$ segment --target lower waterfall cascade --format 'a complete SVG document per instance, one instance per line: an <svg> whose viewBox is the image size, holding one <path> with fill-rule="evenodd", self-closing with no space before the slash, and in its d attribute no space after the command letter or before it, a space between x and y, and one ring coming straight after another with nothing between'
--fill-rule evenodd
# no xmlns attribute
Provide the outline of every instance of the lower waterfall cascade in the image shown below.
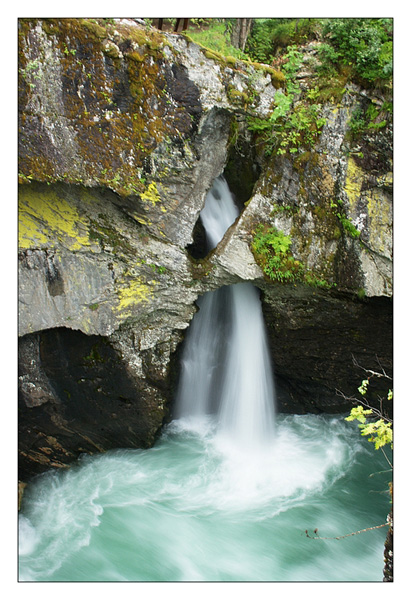
<svg viewBox="0 0 411 600"><path fill-rule="evenodd" d="M199 311L194 317L187 336L182 361L182 372L177 397L177 413L180 417L201 416L216 412L220 430L244 447L258 446L270 440L274 432L274 405L275 391L261 307L257 289L249 282L232 285L207 293L198 301ZM207 195L204 208L200 214L206 234L209 250L213 249L221 240L226 230L238 216L238 211L225 179L219 177Z"/></svg>
<svg viewBox="0 0 411 600"><path fill-rule="evenodd" d="M208 292L198 299L199 308L190 325L183 348L180 379L173 418L151 449L120 449L93 456L83 455L70 469L49 471L30 481L23 496L19 520L19 581L249 581L257 582L292 581L382 581L385 528L337 540L332 538L383 523L389 510L388 481L385 458L360 436L356 425L345 421L342 415L285 415L276 413L274 383L258 289L247 281ZM209 191L201 216L210 250L216 246L239 214L225 180L220 176ZM330 538L314 540L304 534L318 528L318 535Z"/></svg>

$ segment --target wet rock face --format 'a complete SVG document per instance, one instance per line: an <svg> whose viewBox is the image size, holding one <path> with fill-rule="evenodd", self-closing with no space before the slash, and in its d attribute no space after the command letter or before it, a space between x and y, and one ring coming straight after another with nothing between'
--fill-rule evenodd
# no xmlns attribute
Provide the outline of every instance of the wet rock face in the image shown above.
<svg viewBox="0 0 411 600"><path fill-rule="evenodd" d="M63 327L21 337L19 348L19 440L20 444L19 461L19 475L22 480L47 468L67 466L82 453L92 453L120 447L138 448L151 446L168 415L168 405L170 400L169 370L170 344L163 343L154 353L148 349L135 356L138 365L133 365L130 360L125 360L125 340L121 344L99 336L89 336ZM137 378L136 370L140 371Z"/></svg>
<svg viewBox="0 0 411 600"><path fill-rule="evenodd" d="M381 372L382 368L392 377L392 300L387 298L375 298L363 301L339 294L329 294L304 288L287 291L278 286L263 288L263 309L276 378L279 412L301 413L312 412L339 413L351 410L352 404L336 393L337 389L347 397L358 395L357 389L364 376L360 367L355 366L354 359L361 367ZM386 398L386 388L378 385L378 380L373 380L368 399L379 408L379 396Z"/></svg>
<svg viewBox="0 0 411 600"><path fill-rule="evenodd" d="M135 329L166 326L158 315L167 313L167 307L174 304L176 328L183 321L189 322L193 310L191 306L197 296L194 286L189 286L191 279L191 263L183 248L164 239L160 240L149 236L145 227L129 216L130 204L108 190L93 190L79 186L33 184L22 188L20 195L19 260L19 335L56 327L67 327L88 334L109 336L130 318ZM168 318L166 327L173 328L172 319ZM166 289L170 298L162 297Z"/></svg>

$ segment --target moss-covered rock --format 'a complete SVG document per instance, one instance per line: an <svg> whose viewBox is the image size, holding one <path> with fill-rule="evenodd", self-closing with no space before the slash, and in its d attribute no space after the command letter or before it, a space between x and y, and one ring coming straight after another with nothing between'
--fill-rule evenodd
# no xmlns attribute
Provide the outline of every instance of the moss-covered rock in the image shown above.
<svg viewBox="0 0 411 600"><path fill-rule="evenodd" d="M363 290L368 297L392 294L392 174L391 169L392 143L389 130L367 135L367 152L380 156L380 142L385 149L385 158L366 165L359 156L358 142L349 141L351 117L362 98L353 86L336 107L326 103L322 112L325 123L319 140L309 149L302 148L294 153L276 154L264 159L260 177L255 187L255 192L269 199L265 211L260 220L281 230L292 238L292 250L295 258L301 261L317 280L337 289L354 291ZM256 222L261 218L256 214Z"/></svg>
<svg viewBox="0 0 411 600"><path fill-rule="evenodd" d="M167 71L162 50L167 42L160 33L120 21L115 24L102 20L98 23L91 19L33 20L19 20L20 30L19 58L20 90L20 171L26 177L44 181L64 180L69 183L84 183L90 185L105 185L124 195L144 189L144 184L138 176L146 158L166 136L187 134L192 128L190 113L168 88L166 75Z"/></svg>

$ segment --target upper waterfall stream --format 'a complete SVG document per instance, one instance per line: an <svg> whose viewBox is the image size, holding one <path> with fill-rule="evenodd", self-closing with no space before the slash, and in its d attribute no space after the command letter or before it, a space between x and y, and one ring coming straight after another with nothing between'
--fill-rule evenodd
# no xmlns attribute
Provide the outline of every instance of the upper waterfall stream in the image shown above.
<svg viewBox="0 0 411 600"><path fill-rule="evenodd" d="M19 579L25 581L382 581L385 528L337 540L331 538L384 523L389 505L386 492L389 478L384 460L359 433L357 427L340 416L275 414L275 390L258 290L249 283L239 283L206 294L197 300L199 308L187 333L182 359L182 369L175 407L175 419L167 426L154 447L147 450L117 450L94 456L83 456L68 470L52 471L38 477L26 487L19 519ZM218 178L210 191L201 215L210 249L216 246L239 214L224 178ZM316 530L325 540L311 540L303 532Z"/></svg>

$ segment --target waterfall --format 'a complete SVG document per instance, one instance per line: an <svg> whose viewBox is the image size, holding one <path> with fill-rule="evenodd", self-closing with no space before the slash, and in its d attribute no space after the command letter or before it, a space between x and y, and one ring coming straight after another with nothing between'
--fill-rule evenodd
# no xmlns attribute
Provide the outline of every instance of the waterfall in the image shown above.
<svg viewBox="0 0 411 600"><path fill-rule="evenodd" d="M251 283L239 283L206 293L198 301L199 310L194 317L187 334L182 359L181 373L176 402L176 411L179 418L195 418L217 415L218 433L244 447L257 447L272 439L274 428L274 411L275 391L264 323L258 291ZM239 213L225 179L220 176L215 181L206 198L205 205L200 215L205 231L209 251L217 245L230 225L234 222Z"/></svg>
<svg viewBox="0 0 411 600"><path fill-rule="evenodd" d="M376 530L372 543L355 536L338 545L317 544L303 535L305 529L319 526L323 536L335 536L364 528L364 505L369 523L379 523L387 514L385 491L389 480L384 457L370 451L355 425L341 418L318 415L278 415L274 435L274 389L258 290L250 283L238 283L206 294L198 300L199 308L187 332L177 402L177 417L164 429L154 448L113 450L100 455L82 457L77 468L53 470L28 485L19 517L19 576L21 581L341 581L379 581L382 572L384 532ZM208 195L202 217L210 248L217 243L238 214L225 181L219 177Z"/></svg>

